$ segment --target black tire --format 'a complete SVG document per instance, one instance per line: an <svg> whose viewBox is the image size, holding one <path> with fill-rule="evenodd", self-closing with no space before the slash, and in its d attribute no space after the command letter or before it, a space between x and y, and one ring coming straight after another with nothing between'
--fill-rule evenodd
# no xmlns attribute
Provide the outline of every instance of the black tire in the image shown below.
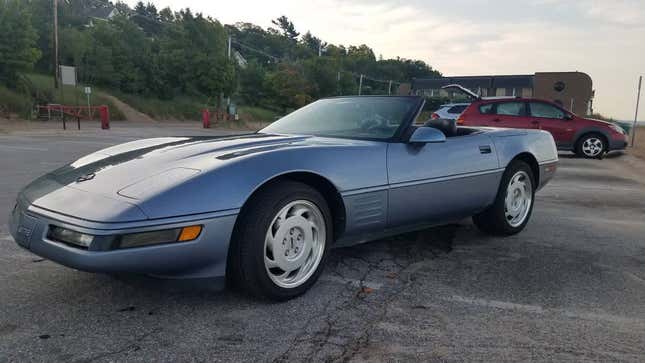
<svg viewBox="0 0 645 363"><path fill-rule="evenodd" d="M575 151L576 155L583 158L592 159L596 158L598 159L602 158L604 154L608 151L608 147L606 139L602 134L594 132L586 134L579 138L576 144ZM597 146L594 146L593 153L585 150L585 143L592 142Z"/></svg>
<svg viewBox="0 0 645 363"><path fill-rule="evenodd" d="M491 235L504 236L508 236L518 233L523 230L530 219L534 205L536 185L533 173L529 165L521 160L514 160L507 167L502 177L494 203L487 209L473 217L474 224L482 231ZM520 172L525 172L531 183L531 202L526 215L522 223L518 225L514 226L510 223L506 216L505 209L505 201L509 184L513 177Z"/></svg>
<svg viewBox="0 0 645 363"><path fill-rule="evenodd" d="M307 291L317 280L322 272L333 238L332 217L328 206L323 196L315 189L305 184L289 180L282 180L273 183L263 188L248 201L241 211L230 246L227 267L227 279L230 286L240 290L252 296L277 301L285 301L296 297ZM265 235L274 218L283 207L295 200L306 200L317 206L323 216L326 233L326 239L322 257L314 273L301 285L291 288L280 287L271 280L265 267Z"/></svg>

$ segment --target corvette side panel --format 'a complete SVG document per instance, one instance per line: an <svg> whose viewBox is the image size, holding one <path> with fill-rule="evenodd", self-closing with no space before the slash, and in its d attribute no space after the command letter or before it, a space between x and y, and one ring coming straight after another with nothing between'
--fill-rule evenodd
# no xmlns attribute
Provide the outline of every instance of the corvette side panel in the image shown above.
<svg viewBox="0 0 645 363"><path fill-rule="evenodd" d="M343 195L343 198L346 209L346 223L344 236L351 236L371 231L385 229L387 224L388 196L387 186L383 186L370 191L360 191L357 193L347 193Z"/></svg>
<svg viewBox="0 0 645 363"><path fill-rule="evenodd" d="M470 216L484 209L493 202L504 170L496 170L490 172L435 181L429 181L419 184L392 186L389 192L390 206L388 224L392 229L402 225L425 222L436 224L453 221Z"/></svg>
<svg viewBox="0 0 645 363"><path fill-rule="evenodd" d="M558 160L557 149L553 138L550 133L545 131L531 130L519 130L515 131L509 130L504 130L491 134L497 149L497 153L499 158L500 166L505 167L514 157L523 152L527 152L533 155L540 164L548 162L553 162Z"/></svg>
<svg viewBox="0 0 645 363"><path fill-rule="evenodd" d="M482 209L491 202L497 191L496 181L500 172L494 143L486 133L464 136L450 137L444 142L419 145L409 144L391 144L388 150L389 194L389 208L388 227L393 228L401 225L426 221L431 222L466 215Z"/></svg>

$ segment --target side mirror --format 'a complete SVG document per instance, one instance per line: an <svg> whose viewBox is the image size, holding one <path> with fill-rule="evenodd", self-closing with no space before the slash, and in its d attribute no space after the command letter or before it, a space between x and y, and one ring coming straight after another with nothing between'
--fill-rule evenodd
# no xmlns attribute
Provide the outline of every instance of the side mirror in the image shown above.
<svg viewBox="0 0 645 363"><path fill-rule="evenodd" d="M573 120L573 115L572 115L568 113L566 113L564 117L564 120Z"/></svg>
<svg viewBox="0 0 645 363"><path fill-rule="evenodd" d="M446 137L444 133L437 129L432 127L419 127L413 133L409 140L410 143L440 143L446 141Z"/></svg>

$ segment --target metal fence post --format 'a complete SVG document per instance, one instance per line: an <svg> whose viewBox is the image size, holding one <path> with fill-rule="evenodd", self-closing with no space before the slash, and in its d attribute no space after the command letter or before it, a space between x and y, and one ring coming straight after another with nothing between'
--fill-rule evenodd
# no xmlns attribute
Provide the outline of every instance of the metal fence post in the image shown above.
<svg viewBox="0 0 645 363"><path fill-rule="evenodd" d="M100 106L99 111L101 119L101 128L104 129L108 129L110 128L109 123L109 110L108 106L104 105Z"/></svg>
<svg viewBox="0 0 645 363"><path fill-rule="evenodd" d="M202 110L202 114L203 128L210 128L210 113L208 109L206 108Z"/></svg>

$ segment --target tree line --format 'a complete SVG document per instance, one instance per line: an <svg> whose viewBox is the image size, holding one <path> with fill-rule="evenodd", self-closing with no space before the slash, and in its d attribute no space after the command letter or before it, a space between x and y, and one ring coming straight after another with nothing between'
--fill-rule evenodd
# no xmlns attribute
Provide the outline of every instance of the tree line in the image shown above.
<svg viewBox="0 0 645 363"><path fill-rule="evenodd" d="M229 96L241 103L279 109L295 108L321 97L357 93L359 73L383 80L405 82L414 77L433 77L441 74L421 60L377 58L368 45L348 46L329 44L309 32L300 34L294 24L285 16L273 20L273 27L264 28L250 23L222 24L214 18L186 9L174 12L169 8L158 10L154 4L139 2L133 9L124 3L105 0L68 0L59 4L60 63L77 66L79 82L133 94L162 99L172 99L180 95L198 98L211 105L221 102L221 95ZM52 0L0 0L0 81L11 88L19 84L19 74L34 70L41 73L53 73ZM361 94L383 94L388 92L389 83L370 81L366 77ZM91 17L94 11L114 8L117 15L106 21ZM232 58L228 53L228 37L232 39Z"/></svg>

